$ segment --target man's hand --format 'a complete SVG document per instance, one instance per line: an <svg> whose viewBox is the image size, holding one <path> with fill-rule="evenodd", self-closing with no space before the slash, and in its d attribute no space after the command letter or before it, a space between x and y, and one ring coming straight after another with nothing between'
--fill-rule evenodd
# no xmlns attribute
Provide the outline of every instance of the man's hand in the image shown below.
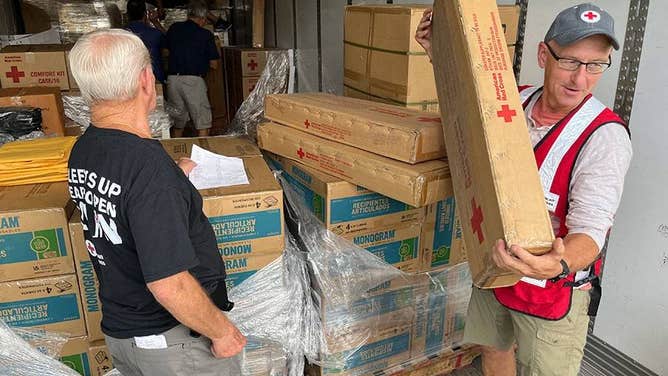
<svg viewBox="0 0 668 376"><path fill-rule="evenodd" d="M549 279L558 275L563 271L560 262L564 257L565 251L564 241L560 238L556 238L552 245L552 249L547 253L539 256L533 255L526 250L517 245L513 245L508 249L504 240L501 239L497 240L492 253L492 259L498 267L508 270L527 277L538 279Z"/></svg>
<svg viewBox="0 0 668 376"><path fill-rule="evenodd" d="M225 335L218 338L212 339L211 351L215 358L226 358L231 357L241 352L247 341L246 337L238 330L234 324L228 321L229 323L228 327L225 331Z"/></svg>
<svg viewBox="0 0 668 376"><path fill-rule="evenodd" d="M431 61L432 57L432 49L431 45L432 33L432 23L431 19L432 15L432 9L428 7L424 12L416 31L415 36L416 41L424 48Z"/></svg>
<svg viewBox="0 0 668 376"><path fill-rule="evenodd" d="M198 164L189 158L183 157L182 156L177 163L178 167L182 169L185 175L188 176L197 165Z"/></svg>

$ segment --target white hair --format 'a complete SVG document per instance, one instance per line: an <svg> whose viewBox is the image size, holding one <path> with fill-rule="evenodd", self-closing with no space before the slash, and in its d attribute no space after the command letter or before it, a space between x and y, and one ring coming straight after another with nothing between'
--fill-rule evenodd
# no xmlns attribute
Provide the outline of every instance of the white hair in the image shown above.
<svg viewBox="0 0 668 376"><path fill-rule="evenodd" d="M208 8L206 2L202 0L191 0L188 5L188 17L202 18L206 18L208 12Z"/></svg>
<svg viewBox="0 0 668 376"><path fill-rule="evenodd" d="M142 71L151 65L151 59L148 51L141 39L129 31L118 29L107 29L96 31L86 34L77 41L69 54L69 58L72 74L78 85L84 100L91 104L106 101L123 101L132 99L136 96L139 84L139 78Z"/></svg>

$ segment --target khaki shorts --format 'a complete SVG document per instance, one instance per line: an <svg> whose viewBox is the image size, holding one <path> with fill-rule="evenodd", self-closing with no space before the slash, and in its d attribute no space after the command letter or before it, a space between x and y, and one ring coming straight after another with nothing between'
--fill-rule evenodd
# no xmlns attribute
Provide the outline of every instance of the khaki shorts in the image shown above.
<svg viewBox="0 0 668 376"><path fill-rule="evenodd" d="M574 290L571 308L566 317L557 321L545 320L510 310L500 304L491 290L484 290L473 287L464 336L464 342L494 347L500 350L509 350L515 341L517 343L518 375L539 376L577 376L583 356L589 322L588 307L590 299L588 291Z"/></svg>
<svg viewBox="0 0 668 376"><path fill-rule="evenodd" d="M212 116L210 103L208 99L206 83L202 77L185 75L169 75L167 81L167 102L174 107L176 111L172 116L174 121L174 127L180 129L185 128L187 121L191 119L195 129L207 129L212 127Z"/></svg>
<svg viewBox="0 0 668 376"><path fill-rule="evenodd" d="M105 336L105 341L111 354L114 367L124 376L236 376L241 375L241 355L230 358L218 359L213 356L210 350L211 343L209 339L202 336L195 338L190 335L190 330L183 325L179 325L159 335L165 338L166 348L151 349L143 348L134 338L120 339Z"/></svg>

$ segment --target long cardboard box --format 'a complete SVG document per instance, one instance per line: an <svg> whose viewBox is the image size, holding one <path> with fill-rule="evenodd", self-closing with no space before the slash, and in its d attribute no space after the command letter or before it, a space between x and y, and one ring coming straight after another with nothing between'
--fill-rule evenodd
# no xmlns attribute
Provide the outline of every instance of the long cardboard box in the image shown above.
<svg viewBox="0 0 668 376"><path fill-rule="evenodd" d="M70 219L69 224L69 234L71 239L75 265L80 289L81 299L88 336L89 341L104 340L104 335L101 329L102 312L99 296L99 282L89 255L86 245L79 211L77 209Z"/></svg>
<svg viewBox="0 0 668 376"><path fill-rule="evenodd" d="M261 148L279 155L295 160L329 174L418 208L441 200L452 195L451 181L447 162L443 160L435 160L412 165L317 137L291 128L273 123L264 123L258 127L258 141Z"/></svg>
<svg viewBox="0 0 668 376"><path fill-rule="evenodd" d="M228 276L227 281L229 287L239 284L256 272L279 257L284 248L283 199L282 190L263 158L257 146L247 137L209 137L189 139L170 139L161 141L170 156L175 159L190 156L192 145L196 144L210 151L230 157L242 157L249 184L200 190L203 200L203 210L212 225L217 240L219 251L225 262Z"/></svg>
<svg viewBox="0 0 668 376"><path fill-rule="evenodd" d="M438 100L432 65L424 50L416 41L414 37L417 26L427 5L355 5L346 7L344 33L344 95L357 98L393 104L428 111L438 112ZM519 16L519 7L514 5L501 5L499 9L507 45L516 44Z"/></svg>
<svg viewBox="0 0 668 376"><path fill-rule="evenodd" d="M4 88L35 86L42 86L57 87L64 91L70 88L69 78L66 61L65 52L68 48L66 45L50 44L44 44L42 45L20 45L8 46L0 50L0 85Z"/></svg>
<svg viewBox="0 0 668 376"><path fill-rule="evenodd" d="M554 236L534 156L507 49L504 41L496 4L493 0L453 0L435 2L433 20L434 65L441 109L444 119L444 129L448 159L451 165L455 194L463 225L467 254L475 285L484 288L507 286L516 283L521 277L495 267L490 254L497 239L505 239L508 244L517 244L538 255L549 250Z"/></svg>
<svg viewBox="0 0 668 376"><path fill-rule="evenodd" d="M75 274L61 276L10 282L3 282L0 286L0 318L10 326L25 327L34 327L68 334L72 337L82 336L86 335L85 325L79 295L79 288Z"/></svg>
<svg viewBox="0 0 668 376"><path fill-rule="evenodd" d="M426 215L420 240L421 246L423 251L423 255L421 271L427 272L431 270L445 266L457 264L466 261L466 254L464 242L462 238L462 234L461 223L457 214L454 197L450 197L446 199L430 205L426 207Z"/></svg>
<svg viewBox="0 0 668 376"><path fill-rule="evenodd" d="M0 107L33 107L41 109L42 119L42 129L45 134L61 136L65 135L64 120L64 109L59 88L47 87L21 87L19 88L6 88L0 89Z"/></svg>
<svg viewBox="0 0 668 376"><path fill-rule="evenodd" d="M425 112L367 101L321 93L299 93L297 94L280 94L267 96L265 103L265 117L275 122L283 124L326 139L342 143L387 157L412 164L442 158L446 155L440 118L432 113Z"/></svg>
<svg viewBox="0 0 668 376"><path fill-rule="evenodd" d="M299 196L308 209L331 231L342 236L352 235L373 229L403 223L418 223L424 220L425 208L416 208L401 202L347 182L339 178L326 174L296 161L271 153L266 153L265 157L272 168L283 171L283 176L291 187Z"/></svg>
<svg viewBox="0 0 668 376"><path fill-rule="evenodd" d="M70 238L68 233L67 220L74 209L68 191L66 182L65 183L26 185L0 188L0 201L2 205L0 212L0 282L75 273Z"/></svg>

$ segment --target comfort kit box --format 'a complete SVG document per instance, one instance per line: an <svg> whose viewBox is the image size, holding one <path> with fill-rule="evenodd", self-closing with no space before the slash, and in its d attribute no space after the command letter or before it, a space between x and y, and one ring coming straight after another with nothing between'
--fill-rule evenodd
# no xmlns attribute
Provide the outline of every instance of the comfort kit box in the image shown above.
<svg viewBox="0 0 668 376"><path fill-rule="evenodd" d="M52 44L44 44L40 45L17 45L4 47L0 52L0 84L3 88L37 86L42 86L57 87L63 90L68 90L70 86L65 53L68 48L64 45Z"/></svg>
<svg viewBox="0 0 668 376"><path fill-rule="evenodd" d="M519 245L533 253L540 254L550 250L553 239L553 232L522 108L495 1L491 0L440 0L435 3L433 20L434 36L434 67L442 114L448 159L452 172L452 179L474 284L479 287L488 288L512 285L521 277L497 268L491 258L491 251L497 239L505 239L507 243Z"/></svg>
<svg viewBox="0 0 668 376"><path fill-rule="evenodd" d="M101 329L102 311L99 296L99 283L88 252L86 247L80 213L77 209L69 221L69 234L71 239L74 258L80 289L81 298L88 336L89 341L104 340L104 335Z"/></svg>
<svg viewBox="0 0 668 376"><path fill-rule="evenodd" d="M461 224L456 210L454 197L452 196L446 199L430 205L426 207L426 215L420 240L423 255L421 271L429 271L433 269L449 265L454 265L466 261L466 253L462 233Z"/></svg>
<svg viewBox="0 0 668 376"><path fill-rule="evenodd" d="M51 183L14 186L0 188L0 200L3 204L0 210L0 282L75 273L70 238L68 234L67 219L74 210L74 206L70 199L66 183Z"/></svg>
<svg viewBox="0 0 668 376"><path fill-rule="evenodd" d="M279 94L267 96L265 103L265 117L275 122L286 125L323 138L352 146L390 158L409 163L414 163L444 158L445 151L440 118L432 113L425 112L367 101L321 93L299 93L297 94Z"/></svg>
<svg viewBox="0 0 668 376"><path fill-rule="evenodd" d="M283 171L283 176L313 214L326 225L329 230L344 237L377 228L403 223L421 223L424 218L424 208L416 208L401 202L347 182L339 178L320 172L315 169L292 160L272 153L266 153L266 158L272 168Z"/></svg>
<svg viewBox="0 0 668 376"><path fill-rule="evenodd" d="M452 194L451 182L448 165L445 160L435 160L412 165L308 134L292 128L272 123L264 123L258 127L258 141L261 148L271 152L294 160L329 174L415 207L419 207L442 200Z"/></svg>
<svg viewBox="0 0 668 376"><path fill-rule="evenodd" d="M263 158L257 146L247 137L208 137L204 138L161 140L163 145L172 158L189 157L193 143L214 153L230 157L239 157L243 160L249 184L200 190L203 200L203 210L212 225L221 255L225 261L228 276L227 281L229 286L237 285L263 267L270 263L281 255L284 247L283 208L283 197L282 190Z"/></svg>
<svg viewBox="0 0 668 376"><path fill-rule="evenodd" d="M42 129L45 134L63 136L65 131L64 126L64 112L63 103L61 97L60 89L51 87L21 87L19 88L6 88L0 89L0 107L33 107L41 109L42 121Z"/></svg>
<svg viewBox="0 0 668 376"><path fill-rule="evenodd" d="M35 327L56 332L62 332L74 337L87 335L79 297L79 288L75 274L61 276L1 283L0 292L0 318L10 326L25 327Z"/></svg>

